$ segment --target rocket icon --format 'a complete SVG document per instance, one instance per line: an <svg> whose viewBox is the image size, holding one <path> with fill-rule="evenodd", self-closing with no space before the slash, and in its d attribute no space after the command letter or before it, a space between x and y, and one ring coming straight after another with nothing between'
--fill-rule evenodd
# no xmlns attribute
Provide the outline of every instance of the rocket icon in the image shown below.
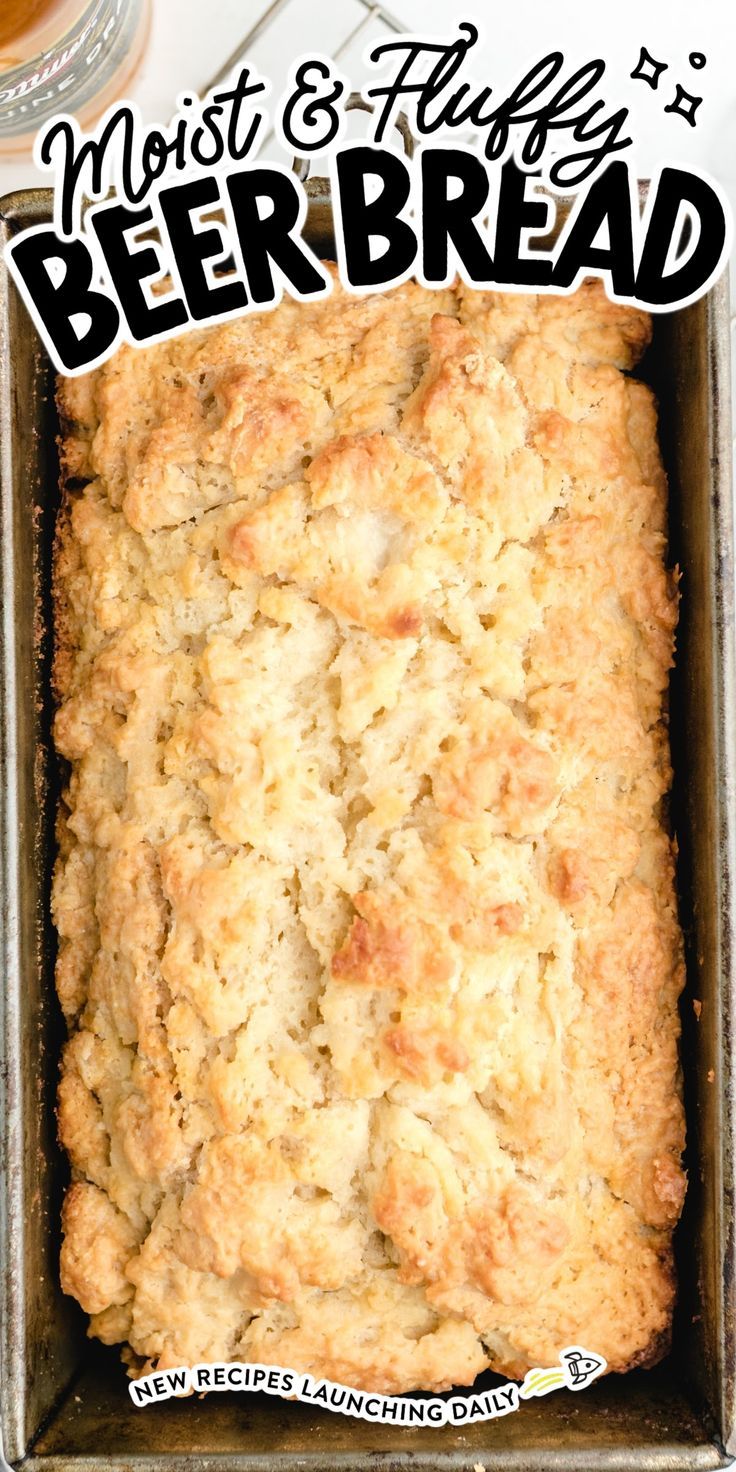
<svg viewBox="0 0 736 1472"><path fill-rule="evenodd" d="M605 1359L578 1346L572 1346L561 1352L560 1359L565 1371L565 1377L568 1388L572 1390L578 1390L589 1384L606 1369L607 1363Z"/></svg>

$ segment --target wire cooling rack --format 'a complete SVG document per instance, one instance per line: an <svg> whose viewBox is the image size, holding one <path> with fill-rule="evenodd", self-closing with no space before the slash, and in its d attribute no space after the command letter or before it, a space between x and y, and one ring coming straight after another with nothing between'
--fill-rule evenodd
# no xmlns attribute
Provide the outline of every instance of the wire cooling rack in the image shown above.
<svg viewBox="0 0 736 1472"><path fill-rule="evenodd" d="M268 31L294 0L272 0L211 80L205 90L220 85ZM332 59L339 60L376 25L382 25L397 34L406 28L381 4L373 3L369 0L356 0L363 13L331 50Z"/></svg>

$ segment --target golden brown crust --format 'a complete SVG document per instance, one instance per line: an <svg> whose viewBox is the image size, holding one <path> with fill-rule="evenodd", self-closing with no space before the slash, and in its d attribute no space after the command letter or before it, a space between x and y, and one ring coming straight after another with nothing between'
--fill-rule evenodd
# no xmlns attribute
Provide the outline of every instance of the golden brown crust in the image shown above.
<svg viewBox="0 0 736 1472"><path fill-rule="evenodd" d="M100 371L60 386L66 492L56 546L58 751L71 762L54 893L60 997L71 1027L59 1097L59 1127L75 1176L64 1211L63 1283L92 1315L91 1330L107 1343L128 1340L135 1365L235 1358L274 1362L387 1393L468 1383L486 1367L517 1376L576 1342L605 1355L613 1371L653 1361L667 1341L673 1295L670 1238L684 1194L676 1003L683 976L671 850L659 811L671 778L663 706L677 611L676 581L664 568L666 498L650 391L625 376L648 341L648 319L587 284L571 299L403 287L384 296L349 298L338 286L328 299L230 323L142 351L124 348Z"/></svg>

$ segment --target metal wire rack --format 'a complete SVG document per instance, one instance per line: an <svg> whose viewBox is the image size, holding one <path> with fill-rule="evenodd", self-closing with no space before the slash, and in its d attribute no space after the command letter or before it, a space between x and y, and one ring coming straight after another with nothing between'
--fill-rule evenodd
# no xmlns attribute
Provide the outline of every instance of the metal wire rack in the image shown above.
<svg viewBox="0 0 736 1472"><path fill-rule="evenodd" d="M267 31L291 0L272 0L208 84L206 91L219 85L225 80L261 36ZM375 22L382 23L389 29L397 33L402 32L405 28L397 18L381 4L374 3L370 0L357 0L365 12L360 19L348 32L332 52L333 59L337 61Z"/></svg>

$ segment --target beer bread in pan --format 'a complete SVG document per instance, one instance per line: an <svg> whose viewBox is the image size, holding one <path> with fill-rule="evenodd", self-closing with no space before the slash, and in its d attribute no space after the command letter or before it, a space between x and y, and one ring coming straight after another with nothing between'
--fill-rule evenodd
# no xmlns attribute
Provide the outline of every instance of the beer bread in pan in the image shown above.
<svg viewBox="0 0 736 1472"><path fill-rule="evenodd" d="M332 295L197 331L148 349L123 348L94 374L59 384L65 489L55 554L57 749L69 764L54 891L59 995L70 1026L59 1093L59 1128L73 1171L63 1215L62 1283L89 1314L91 1335L122 1345L132 1370L226 1359L273 1363L386 1393L469 1383L486 1368L517 1377L575 1343L603 1355L614 1372L653 1362L666 1348L674 1292L670 1240L684 1194L677 1001L684 975L665 802L671 778L665 711L677 608L676 578L666 568L666 494L651 391L628 374L649 340L649 319L588 283L570 297L427 290L410 283L384 295L348 296L335 279Z"/></svg>

